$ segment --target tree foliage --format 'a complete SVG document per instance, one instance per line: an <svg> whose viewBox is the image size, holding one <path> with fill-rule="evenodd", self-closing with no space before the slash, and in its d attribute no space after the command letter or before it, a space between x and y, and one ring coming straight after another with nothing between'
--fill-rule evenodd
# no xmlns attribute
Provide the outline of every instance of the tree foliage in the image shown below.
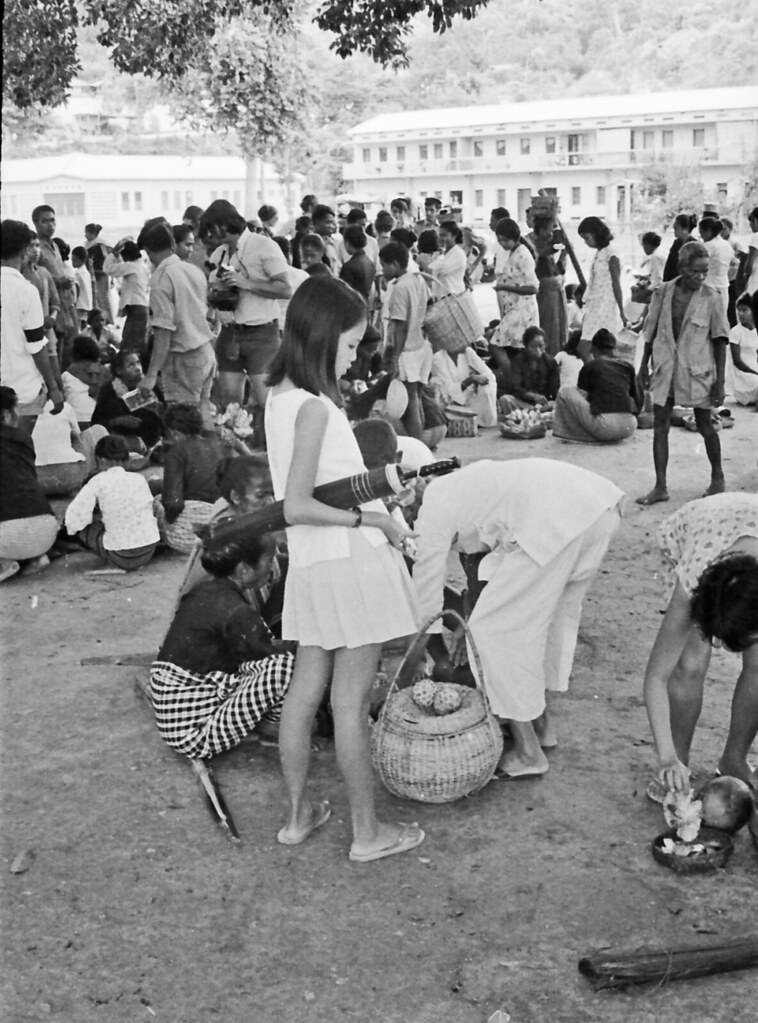
<svg viewBox="0 0 758 1023"><path fill-rule="evenodd" d="M5 0L3 15L3 99L20 110L36 106L55 106L64 102L71 81L79 69L77 58L77 30L78 18L75 0Z"/></svg>

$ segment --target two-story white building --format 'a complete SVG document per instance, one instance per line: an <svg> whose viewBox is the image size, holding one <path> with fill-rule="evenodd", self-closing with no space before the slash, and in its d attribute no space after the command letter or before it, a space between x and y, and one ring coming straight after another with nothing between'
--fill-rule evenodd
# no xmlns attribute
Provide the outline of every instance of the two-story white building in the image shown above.
<svg viewBox="0 0 758 1023"><path fill-rule="evenodd" d="M387 204L395 196L407 196L420 208L426 195L438 196L446 206L461 208L465 222L486 225L491 208L505 206L522 223L531 195L542 189L558 195L565 220L596 214L616 224L630 222L635 192L647 167L659 162L696 174L704 185L707 200L731 207L744 198L747 167L758 155L758 86L633 95L577 97L546 101L382 114L355 126L350 132L354 160L343 168L344 185L352 191L380 196Z"/></svg>
<svg viewBox="0 0 758 1023"><path fill-rule="evenodd" d="M206 208L216 198L229 199L246 217L255 216L258 202L246 209L246 165L242 157L230 156L129 155L69 153L65 155L3 161L0 167L2 182L0 201L3 217L31 222L31 210L44 202L56 210L57 232L72 244L81 244L85 223L96 222L103 226L103 238L112 242L124 235L136 235L147 218L163 215L172 223L180 222L184 210L191 204ZM261 200L278 208L281 223L293 214L295 191L287 188L271 165L263 163L258 184ZM303 178L298 175L293 189L299 188Z"/></svg>

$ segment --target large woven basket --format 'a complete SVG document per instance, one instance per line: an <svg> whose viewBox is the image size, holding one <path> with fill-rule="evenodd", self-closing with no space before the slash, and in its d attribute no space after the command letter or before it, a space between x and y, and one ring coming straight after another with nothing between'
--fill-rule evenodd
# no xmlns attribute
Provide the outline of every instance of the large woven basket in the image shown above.
<svg viewBox="0 0 758 1023"><path fill-rule="evenodd" d="M449 802L477 792L491 780L503 751L502 729L491 711L483 683L483 677L479 655L467 624L456 612L446 611L434 615L421 629L401 662L372 735L372 754L374 765L385 787L394 795L423 802L438 803ZM413 703L409 689L397 690L397 684L407 662L418 650L427 631L442 615L454 617L464 628L475 662L476 689L458 685L463 699L461 708L456 712L438 717L424 713Z"/></svg>
<svg viewBox="0 0 758 1023"><path fill-rule="evenodd" d="M460 350L461 345L473 345L483 334L483 326L471 291L466 291L459 295L448 295L436 300L428 308L424 322L424 329L435 351L442 349Z"/></svg>

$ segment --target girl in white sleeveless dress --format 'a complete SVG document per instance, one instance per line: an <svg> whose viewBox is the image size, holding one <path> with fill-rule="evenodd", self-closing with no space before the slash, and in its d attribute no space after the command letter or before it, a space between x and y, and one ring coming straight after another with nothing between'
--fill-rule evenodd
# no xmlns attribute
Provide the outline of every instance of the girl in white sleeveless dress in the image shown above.
<svg viewBox="0 0 758 1023"><path fill-rule="evenodd" d="M362 863L411 849L422 842L424 834L417 826L380 823L375 816L368 727L368 705L383 642L415 633L417 626L414 590L399 549L409 531L390 517L380 500L352 510L335 509L313 498L314 487L366 470L358 446L341 407L337 382L351 364L366 327L367 313L363 299L343 282L324 276L305 281L293 296L287 314L282 345L271 365L265 424L274 494L284 502L290 560L284 598L282 637L299 643L292 683L281 714L280 755L290 806L288 823L278 832L278 841L287 845L299 844L330 817L329 801L311 802L306 793L312 722L330 679L337 759L347 789L353 832L350 859Z"/></svg>

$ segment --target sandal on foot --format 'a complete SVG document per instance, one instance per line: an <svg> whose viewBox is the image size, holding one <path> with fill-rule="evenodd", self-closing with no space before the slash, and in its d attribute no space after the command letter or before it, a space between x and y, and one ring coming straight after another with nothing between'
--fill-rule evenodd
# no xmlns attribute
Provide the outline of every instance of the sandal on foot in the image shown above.
<svg viewBox="0 0 758 1023"><path fill-rule="evenodd" d="M505 780L513 780L537 777L541 777L549 771L549 765L542 767L530 768L528 767L520 768L514 771L507 770L503 768L498 768L497 772L497 776Z"/></svg>
<svg viewBox="0 0 758 1023"><path fill-rule="evenodd" d="M281 844L291 846L299 845L304 841L317 829L326 823L330 818L332 810L329 800L314 804L312 818L309 824L301 831L295 834L289 833L286 827L281 829L277 835L277 841Z"/></svg>
<svg viewBox="0 0 758 1023"><path fill-rule="evenodd" d="M650 493L642 497L636 499L636 503L642 506L650 506L657 503L665 502L671 500L669 495L666 491L662 494L656 494L653 490Z"/></svg>
<svg viewBox="0 0 758 1023"><path fill-rule="evenodd" d="M20 570L20 565L18 561L14 560L0 561L0 583L3 582L17 574Z"/></svg>
<svg viewBox="0 0 758 1023"><path fill-rule="evenodd" d="M425 837L425 832L415 823L403 825L398 837L391 845L364 853L356 852L351 848L348 859L353 862L365 863L412 850L421 844Z"/></svg>

